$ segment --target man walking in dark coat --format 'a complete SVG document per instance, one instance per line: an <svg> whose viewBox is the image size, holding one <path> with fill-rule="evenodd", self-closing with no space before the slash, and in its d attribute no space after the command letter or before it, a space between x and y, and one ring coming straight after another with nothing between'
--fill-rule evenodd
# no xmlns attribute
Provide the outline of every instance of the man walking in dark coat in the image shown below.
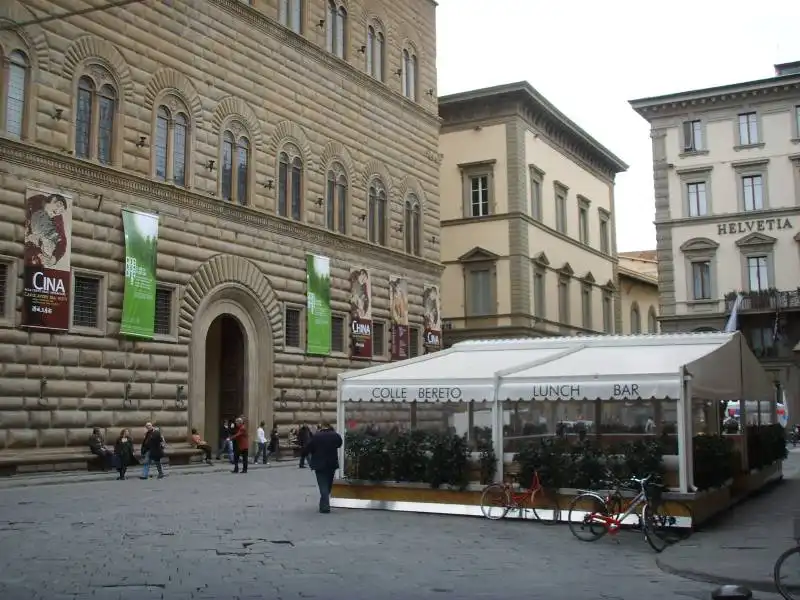
<svg viewBox="0 0 800 600"><path fill-rule="evenodd" d="M330 513L330 496L335 473L339 466L338 451L343 443L342 438L329 423L324 422L319 429L311 438L303 449L303 456L309 456L309 466L315 473L320 494L319 513Z"/></svg>
<svg viewBox="0 0 800 600"><path fill-rule="evenodd" d="M305 449L311 437L311 431L307 424L304 421L298 431L297 438L298 444L301 450L301 455L299 464L299 468L305 468L305 464L306 458Z"/></svg>

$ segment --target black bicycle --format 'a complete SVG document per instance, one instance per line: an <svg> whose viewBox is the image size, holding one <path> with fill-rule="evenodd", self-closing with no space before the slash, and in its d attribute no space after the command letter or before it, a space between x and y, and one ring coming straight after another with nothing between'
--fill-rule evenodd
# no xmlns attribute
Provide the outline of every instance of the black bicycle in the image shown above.
<svg viewBox="0 0 800 600"><path fill-rule="evenodd" d="M775 585L781 596L787 600L800 600L800 517L795 517L794 522L794 537L796 541L796 545L782 553L775 563L773 576Z"/></svg>

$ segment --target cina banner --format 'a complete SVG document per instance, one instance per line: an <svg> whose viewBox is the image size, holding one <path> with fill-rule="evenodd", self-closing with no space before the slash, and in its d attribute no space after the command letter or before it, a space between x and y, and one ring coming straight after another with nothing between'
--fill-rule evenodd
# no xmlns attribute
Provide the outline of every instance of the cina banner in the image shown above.
<svg viewBox="0 0 800 600"><path fill-rule="evenodd" d="M438 286L425 286L423 292L423 306L424 336L423 343L427 352L432 352L441 348L442 331L440 298Z"/></svg>
<svg viewBox="0 0 800 600"><path fill-rule="evenodd" d="M56 330L68 330L70 322L71 267L70 261L71 251L72 197L58 192L29 189L26 194L25 215L23 309L22 325L26 327Z"/></svg>
<svg viewBox="0 0 800 600"><path fill-rule="evenodd" d="M389 281L389 298L392 322L391 327L391 356L392 360L403 360L409 358L409 334L408 311L408 291L407 280L396 276L390 276Z"/></svg>
<svg viewBox="0 0 800 600"><path fill-rule="evenodd" d="M372 338L372 294L370 273L366 269L353 267L350 273L350 296L351 318L351 354L352 358L371 359L373 355Z"/></svg>
<svg viewBox="0 0 800 600"><path fill-rule="evenodd" d="M126 257L122 320L120 333L128 336L151 339L154 333L156 285L157 242L159 223L158 215L124 209L122 213L124 230Z"/></svg>
<svg viewBox="0 0 800 600"><path fill-rule="evenodd" d="M326 257L306 254L307 274L307 353L318 355L329 355L331 350L331 294L330 259Z"/></svg>

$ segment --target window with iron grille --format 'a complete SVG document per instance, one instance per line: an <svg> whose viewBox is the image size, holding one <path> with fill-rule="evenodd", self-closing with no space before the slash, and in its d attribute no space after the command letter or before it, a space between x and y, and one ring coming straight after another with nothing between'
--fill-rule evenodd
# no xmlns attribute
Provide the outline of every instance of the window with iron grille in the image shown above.
<svg viewBox="0 0 800 600"><path fill-rule="evenodd" d="M81 275L77 275L74 280L73 301L73 309L72 322L73 326L94 328L98 328L99 306L100 279L96 277Z"/></svg>
<svg viewBox="0 0 800 600"><path fill-rule="evenodd" d="M411 327L409 330L409 357L411 358L419 356L420 340L420 329L416 327Z"/></svg>
<svg viewBox="0 0 800 600"><path fill-rule="evenodd" d="M333 315L331 321L331 351L341 353L345 352L345 317L337 315Z"/></svg>
<svg viewBox="0 0 800 600"><path fill-rule="evenodd" d="M302 314L302 310L298 308L286 308L285 313L285 346L293 348L302 348L301 332Z"/></svg>
<svg viewBox="0 0 800 600"><path fill-rule="evenodd" d="M380 357L386 355L385 324L381 321L373 321L372 334L372 352L373 356Z"/></svg>
<svg viewBox="0 0 800 600"><path fill-rule="evenodd" d="M7 308L7 298L9 283L9 264L0 262L0 318L5 317Z"/></svg>
<svg viewBox="0 0 800 600"><path fill-rule="evenodd" d="M172 335L172 313L173 289L166 287L156 287L155 304L154 333L158 335Z"/></svg>

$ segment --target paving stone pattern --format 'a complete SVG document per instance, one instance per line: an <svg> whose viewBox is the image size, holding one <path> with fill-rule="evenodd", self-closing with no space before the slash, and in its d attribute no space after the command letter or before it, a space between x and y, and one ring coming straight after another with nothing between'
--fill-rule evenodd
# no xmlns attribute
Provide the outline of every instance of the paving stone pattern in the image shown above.
<svg viewBox="0 0 800 600"><path fill-rule="evenodd" d="M326 516L316 512L317 495L312 473L305 469L259 467L242 476L219 471L193 476L172 475L163 480L131 480L2 489L0 493L0 595L3 600L197 600L318 598L328 600L426 598L437 599L514 597L549 600L708 598L712 587L666 574L656 567L655 556L639 535L629 534L592 544L575 541L567 529L517 522L490 522L483 519L339 509Z"/></svg>

